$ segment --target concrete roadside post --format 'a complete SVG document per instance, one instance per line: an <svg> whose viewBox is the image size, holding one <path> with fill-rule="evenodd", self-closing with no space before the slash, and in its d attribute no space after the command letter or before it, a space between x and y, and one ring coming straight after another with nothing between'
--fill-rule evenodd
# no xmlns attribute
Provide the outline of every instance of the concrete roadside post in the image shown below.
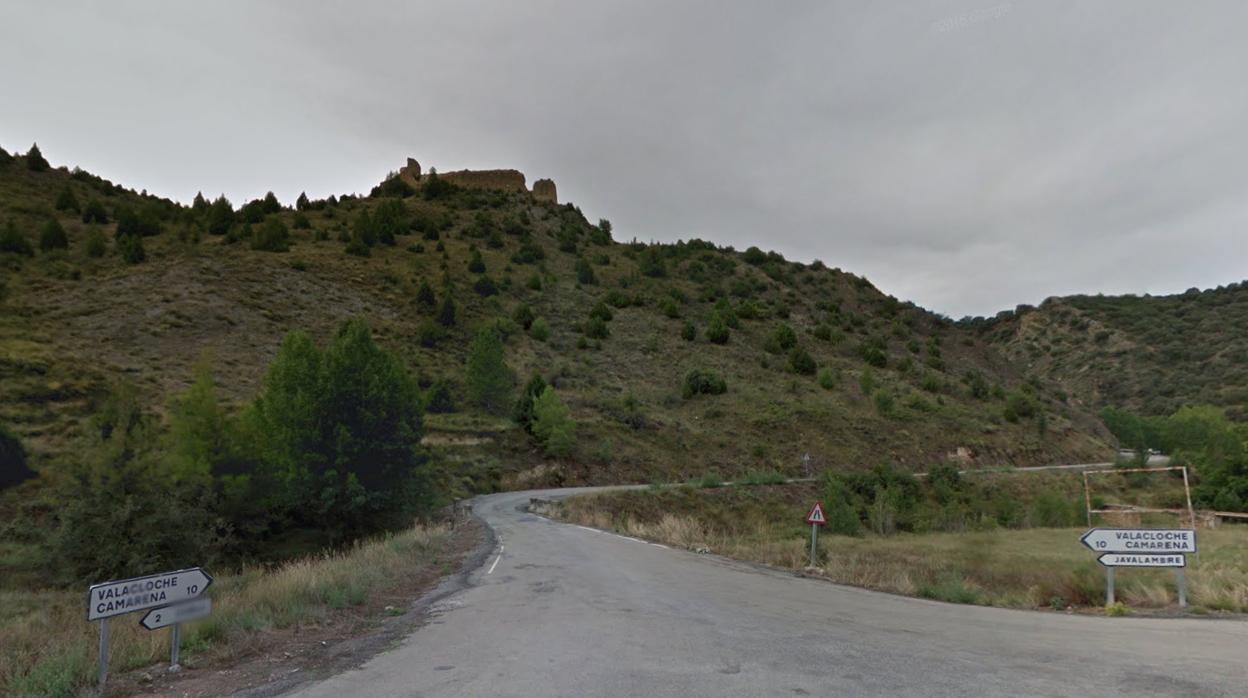
<svg viewBox="0 0 1248 698"><path fill-rule="evenodd" d="M807 523L811 525L810 567L817 567L817 535L818 527L826 524L826 518L820 502L816 502L806 518Z"/></svg>

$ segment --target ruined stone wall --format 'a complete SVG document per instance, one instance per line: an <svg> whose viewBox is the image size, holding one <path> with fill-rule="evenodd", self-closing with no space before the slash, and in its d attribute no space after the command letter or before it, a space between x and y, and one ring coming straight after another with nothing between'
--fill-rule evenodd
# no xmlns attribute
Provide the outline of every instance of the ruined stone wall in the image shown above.
<svg viewBox="0 0 1248 698"><path fill-rule="evenodd" d="M534 182L532 193L534 199L538 201L548 201L552 203L558 203L555 183L550 179L539 179Z"/></svg>
<svg viewBox="0 0 1248 698"><path fill-rule="evenodd" d="M516 192L528 192L525 182L524 174L516 170L508 169L506 170L484 170L480 171L466 170L442 173L438 172L438 177L455 185L467 188L488 189Z"/></svg>
<svg viewBox="0 0 1248 698"><path fill-rule="evenodd" d="M466 170L438 173L438 177L450 183L466 188L528 193L524 173L513 169L501 169L499 170ZM405 166L399 170L399 178L414 188L419 188L427 176L423 176L420 163L409 157ZM558 203L554 181L548 179L541 179L534 182L533 196L535 200Z"/></svg>

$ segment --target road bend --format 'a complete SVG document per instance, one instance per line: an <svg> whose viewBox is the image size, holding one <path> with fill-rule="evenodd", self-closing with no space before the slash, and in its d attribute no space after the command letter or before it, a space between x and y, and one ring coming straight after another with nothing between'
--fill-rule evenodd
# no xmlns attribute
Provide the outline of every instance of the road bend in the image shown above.
<svg viewBox="0 0 1248 698"><path fill-rule="evenodd" d="M429 623L357 669L297 689L297 695L308 698L350 696L959 696L1248 696L1248 623L1239 620L1108 618L954 605L851 588L553 521L522 511L530 496L557 497L588 490L552 490L491 495L474 500L474 509L498 535L495 551L473 575L471 587L434 605Z"/></svg>

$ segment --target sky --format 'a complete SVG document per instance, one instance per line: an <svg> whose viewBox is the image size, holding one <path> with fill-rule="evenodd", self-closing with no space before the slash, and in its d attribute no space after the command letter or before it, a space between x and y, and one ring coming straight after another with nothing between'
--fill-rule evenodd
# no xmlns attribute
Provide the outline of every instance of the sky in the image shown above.
<svg viewBox="0 0 1248 698"><path fill-rule="evenodd" d="M511 168L556 181L561 201L572 201L592 220L611 219L617 239L666 242L697 237L742 249L752 245L864 275L884 291L950 316L982 315L1071 293L1175 293L1248 279L1248 68L1248 3L1115 1L723 2L462 0L455 2L60 2L5 0L0 12L0 147L24 152L35 140L53 165L78 166L124 185L187 202L199 191L240 203L271 190L288 204L303 190L312 198L367 190L411 157L438 169Z"/></svg>

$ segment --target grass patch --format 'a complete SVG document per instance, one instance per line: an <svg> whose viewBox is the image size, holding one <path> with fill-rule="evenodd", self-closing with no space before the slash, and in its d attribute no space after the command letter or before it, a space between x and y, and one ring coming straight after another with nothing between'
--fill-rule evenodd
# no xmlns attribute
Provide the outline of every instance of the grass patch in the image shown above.
<svg viewBox="0 0 1248 698"><path fill-rule="evenodd" d="M832 535L825 531L819 538L820 574L833 582L950 602L1033 609L1100 608L1104 601L1105 577L1093 554L1078 542L1084 528L991 529L979 531L850 536ZM566 520L684 548L708 548L714 553L794 570L805 569L809 560L809 527L804 524L805 507L792 504L793 495L784 490L799 488L798 500L815 496L815 488L790 485L782 487L699 489L685 487L654 491L630 491L573 497L562 502L561 515ZM1186 573L1192 612L1248 612L1248 527L1231 526L1199 532L1201 559L1191 555ZM1172 607L1177 601L1174 573L1159 569L1128 569L1118 571L1117 598L1131 609Z"/></svg>
<svg viewBox="0 0 1248 698"><path fill-rule="evenodd" d="M255 568L218 578L207 593L214 603L210 617L184 625L182 637L184 661L190 667L210 656L230 656L231 647L249 647L255 643L241 641L247 636L266 631L329 622L337 610L363 608L372 597L396 588L395 580L447 571L445 558L451 554L452 532L447 526L417 527L356 544L347 550L306 557L270 570ZM0 694L71 696L94 679L98 625L83 620L83 595L76 591L0 592L0 608L8 609L0 620ZM168 654L168 630L149 632L138 626L139 613L113 618L110 624L110 671L115 672L142 667L162 660Z"/></svg>

